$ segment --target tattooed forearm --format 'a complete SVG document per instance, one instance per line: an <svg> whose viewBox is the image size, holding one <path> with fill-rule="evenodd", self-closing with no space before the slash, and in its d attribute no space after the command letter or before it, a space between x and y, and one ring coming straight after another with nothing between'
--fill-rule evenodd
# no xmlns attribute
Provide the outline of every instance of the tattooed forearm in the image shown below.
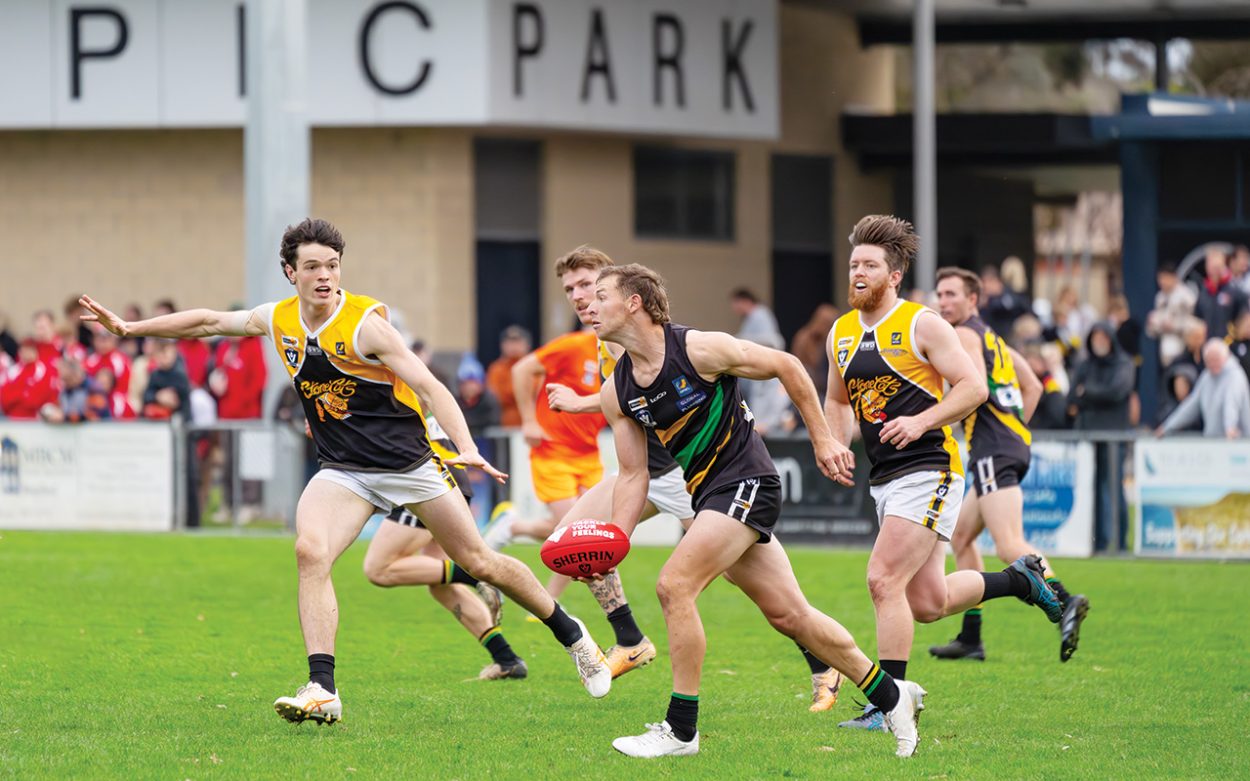
<svg viewBox="0 0 1250 781"><path fill-rule="evenodd" d="M606 613L610 613L627 603L618 572L611 572L599 580L593 580L589 582L592 593Z"/></svg>

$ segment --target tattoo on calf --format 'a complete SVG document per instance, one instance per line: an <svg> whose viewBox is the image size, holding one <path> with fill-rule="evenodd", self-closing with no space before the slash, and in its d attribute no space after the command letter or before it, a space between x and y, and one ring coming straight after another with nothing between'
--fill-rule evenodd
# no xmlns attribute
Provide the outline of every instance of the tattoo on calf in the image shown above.
<svg viewBox="0 0 1250 781"><path fill-rule="evenodd" d="M608 574L601 580L590 581L590 587L593 594L605 612L609 613L626 604L626 600L618 573L614 572Z"/></svg>

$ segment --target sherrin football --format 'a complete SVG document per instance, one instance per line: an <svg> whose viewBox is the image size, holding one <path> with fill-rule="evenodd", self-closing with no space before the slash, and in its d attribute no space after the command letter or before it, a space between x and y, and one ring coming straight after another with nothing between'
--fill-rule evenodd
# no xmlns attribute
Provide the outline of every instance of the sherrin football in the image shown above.
<svg viewBox="0 0 1250 781"><path fill-rule="evenodd" d="M629 551L630 543L627 535L614 524L585 519L577 521L561 529L557 529L542 545L540 553L543 563L557 573L573 577L585 577L597 574L602 574L619 565Z"/></svg>

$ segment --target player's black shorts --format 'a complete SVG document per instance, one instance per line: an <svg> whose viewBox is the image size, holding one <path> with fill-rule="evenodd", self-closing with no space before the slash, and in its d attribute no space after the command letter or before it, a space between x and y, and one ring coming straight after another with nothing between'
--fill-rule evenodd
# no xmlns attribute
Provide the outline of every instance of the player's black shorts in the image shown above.
<svg viewBox="0 0 1250 781"><path fill-rule="evenodd" d="M759 544L768 543L780 514L782 497L780 477L774 475L744 479L717 489L699 498L693 507L696 515L704 509L720 512L749 526L759 534Z"/></svg>
<svg viewBox="0 0 1250 781"><path fill-rule="evenodd" d="M421 520L402 506L395 506L387 516L386 520L394 521L413 528L426 528ZM457 486L467 501L472 499L473 493L465 469L448 468Z"/></svg>
<svg viewBox="0 0 1250 781"><path fill-rule="evenodd" d="M1028 472L1030 462L1027 457L1022 459L1014 456L985 456L972 459L971 463L974 488L978 497L1009 487L1020 485Z"/></svg>

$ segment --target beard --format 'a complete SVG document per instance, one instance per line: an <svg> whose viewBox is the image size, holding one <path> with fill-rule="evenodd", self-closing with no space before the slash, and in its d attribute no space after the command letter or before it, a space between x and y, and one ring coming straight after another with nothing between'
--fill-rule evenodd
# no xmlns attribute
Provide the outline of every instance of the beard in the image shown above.
<svg viewBox="0 0 1250 781"><path fill-rule="evenodd" d="M870 282L868 287L861 292L852 286L848 294L848 302L851 307L863 311L871 311L876 309L881 303L890 287L888 281L883 281L880 285L875 287Z"/></svg>

